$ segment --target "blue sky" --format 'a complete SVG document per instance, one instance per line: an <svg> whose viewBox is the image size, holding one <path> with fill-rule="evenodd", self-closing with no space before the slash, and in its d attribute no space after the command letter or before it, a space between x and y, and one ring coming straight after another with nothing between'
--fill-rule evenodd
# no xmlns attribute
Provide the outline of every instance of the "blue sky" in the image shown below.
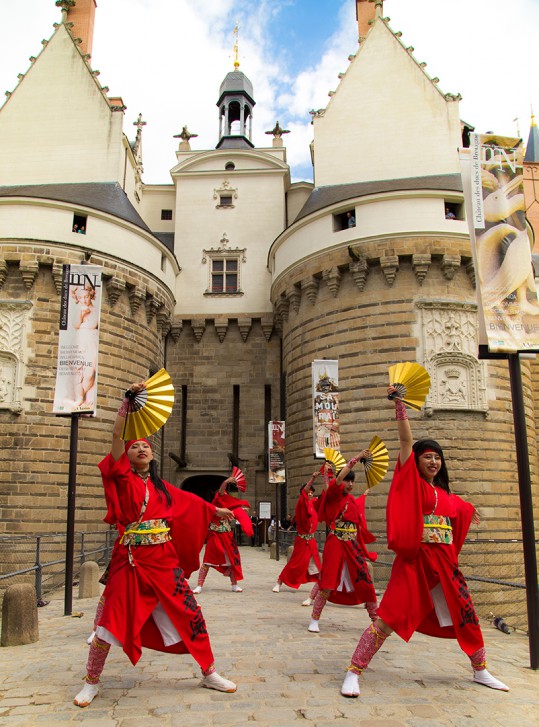
<svg viewBox="0 0 539 727"><path fill-rule="evenodd" d="M127 0L98 0L92 58L92 68L101 70L100 82L110 88L110 95L120 95L127 107L123 130L133 140L135 121L140 111L147 123L143 133L144 181L148 183L170 183L169 169L174 166L177 141L172 138L185 124L199 136L191 142L193 149L212 149L217 142L218 114L215 104L222 79L232 67L233 27L238 20L241 70L252 80L256 103L253 119L253 140L256 146L267 146L271 139L263 133L278 121L292 132L284 137L294 179L311 179L308 143L313 139L308 109L325 107L329 91L337 89L339 72L346 70L348 55L358 50L354 0ZM460 116L481 131L491 129L499 133L516 135L518 122L521 134L527 139L532 104L539 115L539 76L536 72L536 33L539 26L539 0L384 0L384 15L391 17L390 28L403 32L402 41L414 46L416 59L427 62L428 74L439 77L442 92L461 93ZM0 1L0 94L15 87L18 73L28 71L28 56L39 54L42 38L49 38L61 14L53 0Z"/></svg>

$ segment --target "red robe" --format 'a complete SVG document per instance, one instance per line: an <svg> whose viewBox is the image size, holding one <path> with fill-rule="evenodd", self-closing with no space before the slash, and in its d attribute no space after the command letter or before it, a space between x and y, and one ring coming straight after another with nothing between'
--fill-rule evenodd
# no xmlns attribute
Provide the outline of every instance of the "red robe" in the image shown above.
<svg viewBox="0 0 539 727"><path fill-rule="evenodd" d="M373 542L376 538L368 531L364 514L365 495L358 498L344 492L344 482L337 486L336 479L332 478L324 494L322 503L318 514L320 519L324 519L332 531L335 527L335 521L342 520L352 523L357 527L357 536L355 540L344 541L337 538L334 532L329 533L324 547L319 585L321 590L331 591L328 601L339 604L352 605L368 602L376 602L377 598L367 565L367 559L376 560L377 554L367 552L366 544ZM347 573L353 590L349 591L346 587L339 589L343 576Z"/></svg>
<svg viewBox="0 0 539 727"><path fill-rule="evenodd" d="M228 576L234 574L236 581L243 580L243 575L239 550L233 531L219 532L209 529L207 533L207 538L203 561L204 565L211 566L221 573ZM217 492L212 503L217 507L224 507L232 510L242 529L249 538L253 535L253 528L251 520L242 508L250 506L248 502L231 496L227 493L221 494ZM220 524L221 520L215 517L211 520L215 524Z"/></svg>
<svg viewBox="0 0 539 727"><path fill-rule="evenodd" d="M387 526L388 546L396 555L388 585L378 610L379 617L407 642L415 631L438 637L456 638L466 654L471 655L484 645L482 634L466 582L458 566L458 556L470 525L475 508L457 496L436 488L438 498L434 514L449 517L453 530L453 544L422 543L423 514L432 514L436 501L433 487L420 477L413 453L404 464L397 463L388 498L387 509ZM443 592L452 625L441 626L436 613L431 592L439 583Z"/></svg>
<svg viewBox="0 0 539 727"><path fill-rule="evenodd" d="M317 542L315 538L307 540L300 535L312 534L316 531L318 523L318 516L316 510L317 498L310 498L306 488L304 487L298 500L295 511L295 520L298 534L295 539L293 552L290 559L278 578L280 582L296 590L301 584L316 581L322 568ZM309 565L312 559L319 573L317 574L309 573Z"/></svg>
<svg viewBox="0 0 539 727"><path fill-rule="evenodd" d="M116 638L133 664L140 658L142 646L156 650L177 653L190 653L205 671L213 662L213 656L203 615L186 579L199 567L199 553L204 541L209 523L215 512L215 507L196 496L165 483L172 498L172 505L168 505L165 498L148 479L149 498L143 520L165 519L170 527L171 541L159 544L131 546L134 565L129 562L128 547L117 542L113 551L107 585L105 591L105 604L99 624ZM145 482L132 471L128 457L124 453L116 462L109 453L99 465L102 476L108 510L105 521L111 524L116 523L121 536L128 524L138 521L145 494ZM182 640L167 646L151 614L159 602Z"/></svg>

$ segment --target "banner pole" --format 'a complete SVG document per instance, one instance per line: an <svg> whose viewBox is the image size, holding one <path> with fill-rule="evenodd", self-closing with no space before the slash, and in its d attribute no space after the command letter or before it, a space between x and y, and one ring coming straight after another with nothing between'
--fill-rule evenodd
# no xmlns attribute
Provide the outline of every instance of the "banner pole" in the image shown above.
<svg viewBox="0 0 539 727"><path fill-rule="evenodd" d="M78 434L79 414L72 414L71 419L68 488L67 514L66 535L65 572L64 616L68 616L72 614L72 601L74 561L75 521L76 481L78 443Z"/></svg>
<svg viewBox="0 0 539 727"><path fill-rule="evenodd" d="M276 561L279 561L280 555L279 553L280 547L280 500L279 483L275 482L275 506L276 510L275 519L275 541L276 545L275 556Z"/></svg>

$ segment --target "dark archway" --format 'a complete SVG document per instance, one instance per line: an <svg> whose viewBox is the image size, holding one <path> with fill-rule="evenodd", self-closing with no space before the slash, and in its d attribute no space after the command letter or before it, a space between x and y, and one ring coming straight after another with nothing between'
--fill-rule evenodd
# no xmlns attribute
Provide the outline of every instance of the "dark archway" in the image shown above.
<svg viewBox="0 0 539 727"><path fill-rule="evenodd" d="M228 475L201 474L189 477L183 482L180 489L195 494L208 502L212 502L214 496L221 485ZM231 494L237 491L236 485L230 485L227 489Z"/></svg>

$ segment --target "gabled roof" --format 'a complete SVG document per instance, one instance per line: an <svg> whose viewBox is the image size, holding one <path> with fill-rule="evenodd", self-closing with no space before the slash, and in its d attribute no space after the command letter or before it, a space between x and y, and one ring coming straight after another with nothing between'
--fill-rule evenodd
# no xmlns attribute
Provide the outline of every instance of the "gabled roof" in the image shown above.
<svg viewBox="0 0 539 727"><path fill-rule="evenodd" d="M295 220L296 221L312 213L346 200L361 197L390 192L425 189L430 190L445 190L455 192L462 192L462 179L460 174L448 174L446 175L436 175L421 177L407 178L324 186L314 188Z"/></svg>
<svg viewBox="0 0 539 727"><path fill-rule="evenodd" d="M20 197L27 198L54 200L70 204L97 210L114 216L131 223L147 232L152 232L135 209L118 183L69 183L63 184L0 186L0 198Z"/></svg>

